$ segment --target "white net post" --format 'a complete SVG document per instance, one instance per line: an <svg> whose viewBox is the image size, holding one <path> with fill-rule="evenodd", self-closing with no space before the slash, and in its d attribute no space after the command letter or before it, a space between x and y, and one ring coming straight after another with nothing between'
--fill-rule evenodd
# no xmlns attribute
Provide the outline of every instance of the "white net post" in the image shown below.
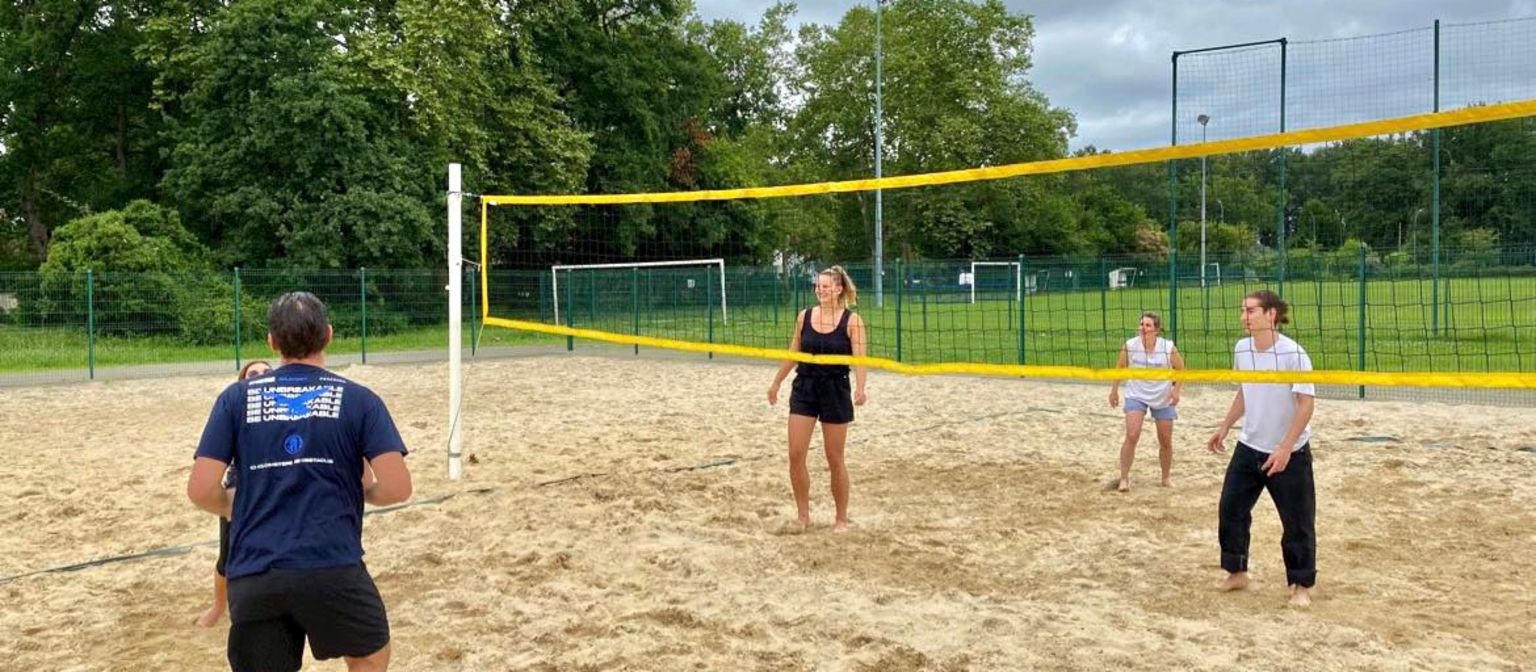
<svg viewBox="0 0 1536 672"><path fill-rule="evenodd" d="M461 414L462 350L462 290L463 268L462 245L462 212L461 165L457 163L449 163L447 201L448 229L448 260L449 376L448 426L449 437L448 458L448 476L450 480L459 480L462 474L461 462L462 430Z"/></svg>

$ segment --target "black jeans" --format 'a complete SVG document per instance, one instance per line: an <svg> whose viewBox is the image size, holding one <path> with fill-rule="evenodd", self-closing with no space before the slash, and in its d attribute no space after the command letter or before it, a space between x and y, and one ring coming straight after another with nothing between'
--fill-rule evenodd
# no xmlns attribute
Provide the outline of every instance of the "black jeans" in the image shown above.
<svg viewBox="0 0 1536 672"><path fill-rule="evenodd" d="M1293 452L1285 470L1273 476L1267 476L1261 467L1269 455L1238 442L1226 472L1219 508L1219 533L1222 568L1229 572L1247 572L1248 566L1252 510L1261 492L1267 489L1279 514L1283 528L1281 545L1288 584L1312 588L1316 579L1316 503L1312 459L1309 443Z"/></svg>

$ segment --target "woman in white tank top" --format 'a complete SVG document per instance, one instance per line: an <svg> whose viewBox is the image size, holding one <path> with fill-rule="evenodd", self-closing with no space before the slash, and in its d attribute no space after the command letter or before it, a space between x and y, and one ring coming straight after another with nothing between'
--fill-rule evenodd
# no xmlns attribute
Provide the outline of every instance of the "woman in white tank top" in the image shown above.
<svg viewBox="0 0 1536 672"><path fill-rule="evenodd" d="M1172 438L1173 421L1177 418L1176 407L1180 399L1182 382L1131 379L1127 381L1114 380L1109 397L1111 407L1120 406L1120 390L1123 381L1125 385L1125 418L1126 432L1120 452L1120 468L1117 491L1129 491L1131 467L1146 415L1150 412L1156 424L1163 487L1171 486ZM1172 341L1160 337L1161 319L1156 313L1148 312L1141 316L1138 336L1128 340L1120 350L1116 368L1143 368L1184 369L1184 362Z"/></svg>

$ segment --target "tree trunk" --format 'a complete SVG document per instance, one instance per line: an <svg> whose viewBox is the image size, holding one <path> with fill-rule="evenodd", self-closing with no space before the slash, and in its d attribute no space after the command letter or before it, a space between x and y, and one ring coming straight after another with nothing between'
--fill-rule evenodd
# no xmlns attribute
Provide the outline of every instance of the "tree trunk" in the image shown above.
<svg viewBox="0 0 1536 672"><path fill-rule="evenodd" d="M40 216L38 204L38 192L36 188L36 166L29 166L21 191L21 201L22 212L28 228L29 239L39 262L46 261L50 237L48 229Z"/></svg>
<svg viewBox="0 0 1536 672"><path fill-rule="evenodd" d="M118 104L117 127L116 160L116 167L119 177L125 179L127 170L126 160L128 138L127 133L127 120L126 105Z"/></svg>

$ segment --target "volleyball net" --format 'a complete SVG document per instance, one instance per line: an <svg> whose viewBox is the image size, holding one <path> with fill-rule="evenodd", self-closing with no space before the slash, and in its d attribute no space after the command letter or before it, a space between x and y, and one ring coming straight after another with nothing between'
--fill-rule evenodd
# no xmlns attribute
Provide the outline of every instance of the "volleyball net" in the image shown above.
<svg viewBox="0 0 1536 672"><path fill-rule="evenodd" d="M1531 176L1527 165L1473 165L1455 175L1465 219L1433 268L1413 246L1423 221L1412 221L1419 195L1401 182L1423 178L1401 160L1428 152L1433 131L1444 129L1443 143L1493 155L1536 137L1536 99L1371 121L1131 151L888 178L712 190L708 175L688 176L691 189L643 194L481 196L478 307L485 325L612 344L757 358L858 364L909 374L955 373L1099 380L1170 376L1113 369L1116 354L1143 312L1159 312L1191 368L1173 377L1192 382L1283 380L1341 385L1536 388L1536 336L1536 250L1498 244L1478 219L1536 214L1536 193L1494 198L1495 186ZM868 329L868 358L816 358L786 350L798 312L814 304L814 276L836 262L848 267L860 291L857 309ZM1244 335L1237 315L1244 296L1261 287L1279 291L1291 306L1287 332L1311 352L1315 372L1266 374L1231 371L1233 342ZM1170 165L1222 165L1224 186L1220 217L1207 217L1203 261L1188 236L1202 227L1182 217L1165 229L1158 208L1167 208ZM1289 245L1275 229L1271 176L1284 156L1293 183L1311 179L1331 189L1327 202L1314 197L1282 221ZM888 259L878 285L868 257L873 196L881 190ZM1347 201L1368 203L1406 219L1352 224L1328 204ZM1408 226L1403 244L1383 248L1384 230ZM1072 255L1089 244L1120 251L1114 254ZM943 258L903 253L915 249L949 252ZM1025 255L1018 250L1054 249L1062 253ZM1324 245L1324 229L1344 240Z"/></svg>

